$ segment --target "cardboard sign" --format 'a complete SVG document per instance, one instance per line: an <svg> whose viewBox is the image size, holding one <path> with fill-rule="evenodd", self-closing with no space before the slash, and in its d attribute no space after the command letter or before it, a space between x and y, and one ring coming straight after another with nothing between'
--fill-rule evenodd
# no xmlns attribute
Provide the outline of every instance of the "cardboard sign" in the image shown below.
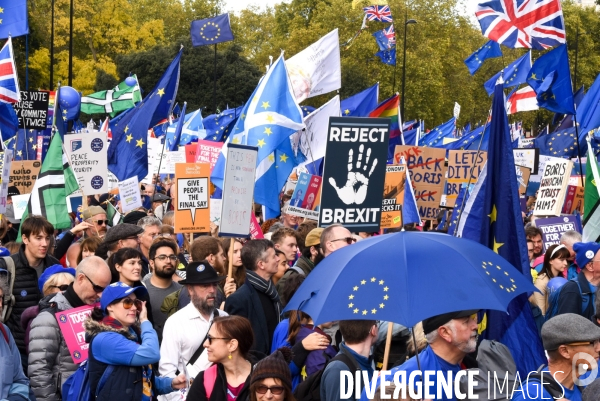
<svg viewBox="0 0 600 401"><path fill-rule="evenodd" d="M0 215L5 214L7 201L8 188L10 173L11 169L10 168L12 161L13 155L13 151L9 149L4 150L6 151L0 153Z"/></svg>
<svg viewBox="0 0 600 401"><path fill-rule="evenodd" d="M386 168L386 172L383 195L381 224L379 228L397 228L402 226L402 208L404 197L404 192L406 180L406 166L402 165L388 165Z"/></svg>
<svg viewBox="0 0 600 401"><path fill-rule="evenodd" d="M48 108L50 94L46 91L20 91L21 101L15 104L14 106L19 122L19 128L32 129L36 129L41 130L46 129Z"/></svg>
<svg viewBox="0 0 600 401"><path fill-rule="evenodd" d="M210 168L208 164L204 163L177 163L175 166L175 174L177 193L175 201L175 209L174 224L176 233L185 233L210 232L209 186L210 172Z"/></svg>
<svg viewBox="0 0 600 401"><path fill-rule="evenodd" d="M89 345L85 340L85 330L83 326L84 321L90 316L94 307L100 305L96 304L91 306L87 305L55 313L56 318L60 329L62 333L71 356L74 363L78 364L88 359L88 351Z"/></svg>
<svg viewBox="0 0 600 401"><path fill-rule="evenodd" d="M580 186L568 185L567 192L563 206L562 211L563 214L572 214L576 210L581 214L583 214L584 188Z"/></svg>
<svg viewBox="0 0 600 401"><path fill-rule="evenodd" d="M370 232L379 231L381 216L381 207L388 147L391 120L387 118L366 118L330 117L327 138L327 146L325 155L319 226L324 227L337 223L342 224L351 231L359 231Z"/></svg>
<svg viewBox="0 0 600 401"><path fill-rule="evenodd" d="M64 147L80 187L85 195L89 195L102 194L108 192L107 165L107 151L108 145L106 132L95 132L91 133L82 133L65 135L64 142Z"/></svg>
<svg viewBox="0 0 600 401"><path fill-rule="evenodd" d="M531 170L532 175L538 174L539 154L539 149L535 148L528 148L524 149L519 148L513 149L513 153L515 162L515 165L527 167Z"/></svg>
<svg viewBox="0 0 600 401"><path fill-rule="evenodd" d="M528 187L527 191L527 195L530 196L535 195L539 188L541 179L544 172L545 167L546 163L559 161L564 159L559 158L545 155L540 155L538 160L537 169L537 174L531 173Z"/></svg>
<svg viewBox="0 0 600 401"><path fill-rule="evenodd" d="M445 160L446 149L401 145L397 145L394 154L394 162L399 163L402 156L406 162L411 174L411 178L420 215L422 220L436 220L439 213L441 197L444 189L444 178L446 173Z"/></svg>
<svg viewBox="0 0 600 401"><path fill-rule="evenodd" d="M559 216L562 208L563 202L568 184L568 180L570 175L573 163L569 160L561 159L546 163L543 172L533 214L536 216Z"/></svg>
<svg viewBox="0 0 600 401"><path fill-rule="evenodd" d="M515 167L516 169L516 173L517 179L519 186L519 194L521 195L525 195L529 181L530 175L531 170L529 168L521 166L516 165Z"/></svg>
<svg viewBox="0 0 600 401"><path fill-rule="evenodd" d="M450 150L448 156L447 176L445 188L446 201L445 206L450 208L454 207L460 188L463 183L475 183L487 159L487 152L481 152L465 150Z"/></svg>
<svg viewBox="0 0 600 401"><path fill-rule="evenodd" d="M196 159L193 161L201 163L209 163L212 171L220 154L223 143L221 142L215 142L203 140L198 140L197 145L193 144L186 146L186 153L188 146L192 147L196 146L195 155Z"/></svg>
<svg viewBox="0 0 600 401"><path fill-rule="evenodd" d="M321 185L322 177L317 176L302 172L299 177L287 210L288 214L311 219L314 220L318 220L319 212L314 210L317 203L316 201Z"/></svg>
<svg viewBox="0 0 600 401"><path fill-rule="evenodd" d="M12 171L9 178L9 186L15 186L20 194L29 194L32 190L41 168L41 162L36 160L37 161L13 161L11 168Z"/></svg>
<svg viewBox="0 0 600 401"><path fill-rule="evenodd" d="M251 217L254 216L253 203L253 198L258 149L259 148L229 143L227 149L227 157L223 187L223 199L220 230L219 236L248 237L250 228Z"/></svg>
<svg viewBox="0 0 600 401"><path fill-rule="evenodd" d="M122 212L125 213L142 207L142 199L138 182L137 176L134 176L126 180L122 181L121 180L118 184Z"/></svg>
<svg viewBox="0 0 600 401"><path fill-rule="evenodd" d="M544 246L544 251L550 246L560 243L560 238L564 232L571 230L581 233L582 231L581 225L576 216L570 215L565 216L555 217L538 219L534 220L536 225L542 232L542 239Z"/></svg>

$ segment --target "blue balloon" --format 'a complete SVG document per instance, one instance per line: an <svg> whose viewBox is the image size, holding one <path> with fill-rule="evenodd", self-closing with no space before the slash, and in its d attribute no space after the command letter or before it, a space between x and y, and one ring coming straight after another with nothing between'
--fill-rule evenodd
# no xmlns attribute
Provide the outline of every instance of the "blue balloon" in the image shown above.
<svg viewBox="0 0 600 401"><path fill-rule="evenodd" d="M549 281L547 287L549 293L551 293L557 291L563 285L569 281L563 277L555 277L550 280Z"/></svg>
<svg viewBox="0 0 600 401"><path fill-rule="evenodd" d="M73 120L78 119L79 115L80 107L81 95L74 88L67 86L62 86L59 90L59 98L60 106L62 109L67 111L67 120Z"/></svg>
<svg viewBox="0 0 600 401"><path fill-rule="evenodd" d="M135 86L137 84L137 80L134 77L130 76L125 79L126 86L127 85L131 87Z"/></svg>

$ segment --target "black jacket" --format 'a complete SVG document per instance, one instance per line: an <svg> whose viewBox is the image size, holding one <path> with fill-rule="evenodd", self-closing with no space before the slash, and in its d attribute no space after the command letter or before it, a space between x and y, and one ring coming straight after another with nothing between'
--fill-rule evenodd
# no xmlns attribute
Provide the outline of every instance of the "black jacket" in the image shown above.
<svg viewBox="0 0 600 401"><path fill-rule="evenodd" d="M592 291L582 269L575 280L571 280L564 284L559 293L557 315L567 313L574 313L590 319L595 315L595 295ZM583 310L583 300L586 296L587 304L586 310Z"/></svg>
<svg viewBox="0 0 600 401"><path fill-rule="evenodd" d="M192 401L220 401L227 400L227 381L223 365L217 363L217 375L213 389L210 398L207 397L204 385L204 377L205 371L200 372L194 380L187 396L187 400ZM249 399L249 391L251 374L249 374L242 390L236 398L238 400L245 400Z"/></svg>

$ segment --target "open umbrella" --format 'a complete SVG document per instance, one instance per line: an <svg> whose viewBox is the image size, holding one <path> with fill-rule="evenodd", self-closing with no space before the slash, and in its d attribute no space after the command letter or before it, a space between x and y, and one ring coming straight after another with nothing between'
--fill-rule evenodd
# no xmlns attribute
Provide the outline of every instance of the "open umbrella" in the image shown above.
<svg viewBox="0 0 600 401"><path fill-rule="evenodd" d="M503 258L479 243L441 233L425 232L399 232L370 238L336 251L323 260L307 277L287 305L285 310L301 310L311 316L315 324L339 320L363 319L384 320L411 327L423 319L444 313L462 310L477 309L505 310L512 299L520 294L535 291L531 279L527 278Z"/></svg>

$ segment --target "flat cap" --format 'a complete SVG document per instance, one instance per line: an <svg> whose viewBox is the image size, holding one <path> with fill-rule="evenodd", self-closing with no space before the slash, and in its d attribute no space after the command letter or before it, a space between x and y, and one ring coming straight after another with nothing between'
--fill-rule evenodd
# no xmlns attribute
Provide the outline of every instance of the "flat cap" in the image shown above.
<svg viewBox="0 0 600 401"><path fill-rule="evenodd" d="M123 221L124 223L133 224L137 224L137 222L141 219L145 217L147 217L147 213L141 211L135 210L128 213L124 216Z"/></svg>
<svg viewBox="0 0 600 401"><path fill-rule="evenodd" d="M101 214L106 214L106 210L99 206L90 206L83 211L83 219L86 220L93 217L93 216Z"/></svg>
<svg viewBox="0 0 600 401"><path fill-rule="evenodd" d="M546 322L542 327L541 333L544 349L552 351L558 349L560 345L564 345L577 342L593 342L600 339L600 328L595 325L589 320L580 315L571 313L565 313L553 317Z"/></svg>
<svg viewBox="0 0 600 401"><path fill-rule="evenodd" d="M144 230L143 228L136 225L126 223L122 223L110 228L104 238L104 243L112 243L117 241L135 236L141 234Z"/></svg>
<svg viewBox="0 0 600 401"><path fill-rule="evenodd" d="M478 310L466 310L462 311L451 312L439 315L434 316L423 320L423 325L424 333L428 334L436 330L447 323L452 320L470 316L478 312Z"/></svg>
<svg viewBox="0 0 600 401"><path fill-rule="evenodd" d="M152 202L163 202L167 201L171 199L170 197L165 195L161 193L155 193L152 198Z"/></svg>
<svg viewBox="0 0 600 401"><path fill-rule="evenodd" d="M320 239L321 235L324 230L324 228L316 228L311 230L308 234L305 239L305 245L306 247L315 246L320 244Z"/></svg>

